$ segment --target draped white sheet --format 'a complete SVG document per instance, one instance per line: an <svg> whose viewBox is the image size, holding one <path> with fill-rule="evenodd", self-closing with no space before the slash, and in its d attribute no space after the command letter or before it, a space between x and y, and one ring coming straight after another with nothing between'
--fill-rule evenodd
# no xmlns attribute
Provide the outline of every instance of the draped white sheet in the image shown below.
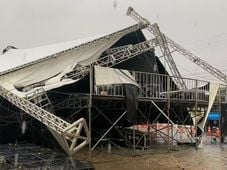
<svg viewBox="0 0 227 170"><path fill-rule="evenodd" d="M38 59L43 58L71 48L73 49L49 59L22 69L16 71L5 75L0 76L0 85L22 97L24 96L24 93L16 90L16 88L20 88L29 86L40 82L44 83L44 89L47 90L63 86L64 85L73 83L78 80L69 79L61 80L61 77L72 70L77 64L84 65L88 65L92 63L99 58L103 52L109 48L122 37L127 34L131 32L135 31L139 29L138 24L131 26L131 30L125 28L110 35L116 34L113 36L109 36L110 34L100 37L104 37L106 38L101 38L98 36L81 40L69 42L51 46L39 47L37 48L21 50L17 49L12 49L1 56L0 71L5 71L6 69L10 69L19 65L27 63ZM17 63L17 58L26 58L26 62L22 61ZM92 40L96 40L89 43ZM8 63L14 63L12 64L7 64Z"/></svg>
<svg viewBox="0 0 227 170"><path fill-rule="evenodd" d="M134 78L129 72L130 71L125 70L110 68L106 67L102 67L96 66L95 69L95 84L99 86L100 85L105 85L122 84L130 84L134 85L138 87L140 87L137 83Z"/></svg>
<svg viewBox="0 0 227 170"><path fill-rule="evenodd" d="M219 88L219 84L211 83L210 84L209 95L209 99L208 106L207 110L202 120L198 125L198 126L202 131L203 132L204 132L204 128L209 114L213 105L214 102Z"/></svg>

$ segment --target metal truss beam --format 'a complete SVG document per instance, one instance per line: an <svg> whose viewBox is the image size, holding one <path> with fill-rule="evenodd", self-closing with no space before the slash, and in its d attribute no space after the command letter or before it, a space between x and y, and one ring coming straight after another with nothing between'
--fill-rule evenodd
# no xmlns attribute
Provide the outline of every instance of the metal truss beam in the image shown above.
<svg viewBox="0 0 227 170"><path fill-rule="evenodd" d="M157 24L156 23L152 25L150 24L148 25L147 30L149 31L157 37L159 44L161 48L164 53L164 56L167 56L167 62L169 66L172 71L173 75L179 78L178 80L179 80L178 84L184 86L184 85L180 78L182 78L181 77L174 61L172 57L170 52L169 47L171 47L173 51L177 51L178 52L203 69L215 77L219 80L227 84L227 75L222 72L218 69L212 66L208 63L192 53L184 48L162 33L159 29ZM145 21L148 23L150 22L148 21L141 16L131 7L129 7L128 10L127 14L137 21L142 22L140 21Z"/></svg>
<svg viewBox="0 0 227 170"><path fill-rule="evenodd" d="M164 34L162 34L157 24L152 24L154 25L148 24L147 30L150 32L157 38L158 44L163 54L163 56L166 56L166 61L172 74L175 78L174 79L178 87L182 89L186 89L187 88L185 82L184 82L180 73L176 65L175 61L174 61L170 51L165 37ZM131 17L136 20L136 21L141 22L141 21L149 23L148 20L147 20L141 16L131 7L129 7L127 13L127 15Z"/></svg>
<svg viewBox="0 0 227 170"><path fill-rule="evenodd" d="M151 40L146 41L133 45L129 45L124 48L118 47L120 48L116 48L110 52L114 52L112 53L100 58L95 62L92 64L95 65L107 67L113 67L113 66L132 58L141 54L147 51L153 50L156 45L157 47L157 39L153 39ZM72 72L70 72L63 76L62 79L69 79L67 78L74 79L78 79L78 80L82 78L89 73L90 67L90 65L84 66L81 65L77 65Z"/></svg>
<svg viewBox="0 0 227 170"><path fill-rule="evenodd" d="M0 96L1 96L19 108L45 125L46 125L66 152L69 155L73 155L80 149L86 145L90 142L90 140L88 136L89 131L86 123L86 119L82 118L76 121L72 124L69 123L36 105L33 103L12 93L6 89L4 87L0 86ZM87 136L81 136L80 133L84 128L85 134ZM78 139L82 140L82 142L78 144Z"/></svg>

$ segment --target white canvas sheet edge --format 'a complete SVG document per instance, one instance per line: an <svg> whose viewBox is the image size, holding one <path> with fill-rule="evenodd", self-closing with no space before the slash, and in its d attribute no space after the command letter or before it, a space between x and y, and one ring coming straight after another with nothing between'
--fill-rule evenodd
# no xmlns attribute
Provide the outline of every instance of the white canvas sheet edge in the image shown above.
<svg viewBox="0 0 227 170"><path fill-rule="evenodd" d="M43 62L41 61L46 60L61 54L61 53L65 51L70 50L77 48L80 48L86 45L91 45L103 39L110 38L110 36L115 36L113 35L124 33L128 33L141 29L145 28L147 25L146 23L138 23L140 24L129 25L131 26L124 27L116 31L110 32L112 33L107 33L100 35L93 36L86 38L80 39L73 41L56 44L27 49L12 49L2 55L0 55L1 60L5 62L0 62L0 76L9 73L13 71L38 62ZM17 61L15 63L10 61L7 63L8 60L12 60L13 59Z"/></svg>
<svg viewBox="0 0 227 170"><path fill-rule="evenodd" d="M117 84L131 84L137 86L139 88L140 88L139 84L135 81L135 79L130 73L128 70L119 69L106 67L95 66L95 85L98 86L112 85Z"/></svg>
<svg viewBox="0 0 227 170"><path fill-rule="evenodd" d="M13 74L6 75L0 76L0 85L22 97L26 94L15 89L14 85L18 83L18 81L20 85L22 79L26 84L30 81L34 82L37 78L40 79L40 76L47 76L44 78L47 82L47 86L42 87L47 90L52 90L50 89L56 88L69 84L73 83L78 80L74 80L60 81L59 76L57 74L64 72L65 74L65 70L63 68L59 71L59 67L58 70L53 70L53 64L55 60L48 60L45 62L35 64L30 67L26 67L22 69L19 70L19 72L13 72ZM97 50L91 50L89 54L86 49L86 55L91 55L90 57L86 57L84 58L85 62L87 62L89 58L93 58L91 62L98 58L102 52L109 48L112 45L122 37L127 34L142 28L140 24L137 24L130 27L129 27L117 32L115 36L111 36L106 38L105 41L95 41L97 46ZM83 59L79 61L77 61L74 59L69 61L71 65L75 65L79 62L83 62ZM46 70L42 70L40 66L44 66ZM48 79L47 74L47 72L51 72L49 73L51 74ZM94 49L90 46L87 46L87 48L90 47L90 49ZM38 68L36 69L38 70L34 70L34 67ZM51 81L51 79L55 79L55 81ZM94 42L93 44L89 44L93 46L94 46ZM58 76L56 76L52 77L50 76L56 75ZM84 52L81 54L85 55ZM70 61L74 61L74 63L73 63ZM40 73L45 73L44 75ZM110 34L113 35L114 33ZM66 70L69 71L67 68ZM51 64L49 63L52 62ZM35 73L30 73L33 72Z"/></svg>
<svg viewBox="0 0 227 170"><path fill-rule="evenodd" d="M215 100L216 96L218 92L218 90L220 86L220 84L212 83L210 83L209 95L209 99L208 106L207 110L202 120L198 125L198 126L202 131L203 133L204 131L204 129L207 119L212 107Z"/></svg>

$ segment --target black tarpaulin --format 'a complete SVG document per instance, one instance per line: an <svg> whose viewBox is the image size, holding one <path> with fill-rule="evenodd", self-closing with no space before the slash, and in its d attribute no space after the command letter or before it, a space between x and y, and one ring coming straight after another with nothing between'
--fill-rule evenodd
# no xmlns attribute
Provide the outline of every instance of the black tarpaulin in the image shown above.
<svg viewBox="0 0 227 170"><path fill-rule="evenodd" d="M135 123L136 121L136 115L138 104L138 91L139 91L138 87L130 84L126 84L128 85L125 85L126 99L127 115L127 120L131 123Z"/></svg>

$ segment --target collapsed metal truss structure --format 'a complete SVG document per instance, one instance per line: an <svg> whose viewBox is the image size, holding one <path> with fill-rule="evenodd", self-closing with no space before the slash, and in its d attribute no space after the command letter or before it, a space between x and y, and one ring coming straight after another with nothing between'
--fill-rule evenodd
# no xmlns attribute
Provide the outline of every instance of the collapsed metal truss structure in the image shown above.
<svg viewBox="0 0 227 170"><path fill-rule="evenodd" d="M64 120L58 117L53 114L42 108L43 104L40 108L37 104L38 103L40 104L43 100L43 98L35 98L31 98L40 101L35 104L26 99L20 97L14 94L2 87L0 87L0 95L11 103L13 104L19 108L26 113L33 117L47 126L50 131L55 137L66 152L69 155L73 155L78 150L82 147L89 143L88 132L87 123L86 125L86 120L82 118L78 120L71 124ZM84 128L86 136L79 136L82 129L83 128ZM84 141L79 144L77 144L78 139L82 139ZM37 95L36 92L35 95Z"/></svg>
<svg viewBox="0 0 227 170"><path fill-rule="evenodd" d="M197 137L198 133L197 124L197 118L205 113L208 104L209 96L209 82L182 78L170 53L169 46L188 57L189 59L225 82L227 78L221 72L182 48L164 35L159 29L157 24L151 25L131 8L129 8L128 14L145 25L149 24L148 29L154 34L155 38L150 40L141 42L133 45L129 45L108 49L98 60L91 64L86 66L78 65L70 72L64 75L61 79L74 79L79 80L89 76L89 82L90 88L89 93L64 93L58 94L64 99L52 101L48 95L53 92L47 92L41 87L37 87L26 95L26 98L22 98L0 86L0 96L4 98L31 116L45 125L68 155L73 155L80 149L89 143L89 150L94 150L100 143L104 142L111 143L119 148L122 146L127 146L132 147L134 151L139 147L143 148L148 148L155 143L165 143L174 145L178 142L182 142L197 143ZM138 98L137 118L135 122L126 122L127 112L126 99L125 86L114 84L110 86L102 86L94 84L94 66L112 67L135 57L146 52L153 51L156 46L160 47L173 75L166 75L129 70L136 82L140 87L140 91ZM221 97L220 92L216 99L215 104L219 106ZM66 108L72 111L67 115L60 115ZM188 138L185 142L179 137L180 133ZM27 65L14 69L9 72L28 66ZM6 72L0 75L5 76ZM49 57L54 57L55 55Z"/></svg>
<svg viewBox="0 0 227 170"><path fill-rule="evenodd" d="M209 83L210 82L192 79L182 78L188 90L178 88L172 80L173 76L142 72L130 71L141 88L138 98L137 119L135 123L126 125L122 121L126 120L127 110L125 102L125 85L113 85L99 86L94 84L94 78L93 69L90 69L90 93L84 94L68 94L68 99L55 104L56 109L60 111L66 108L75 109L73 115L77 114L80 115L85 113L81 110L86 109L88 114L87 119L89 123L90 134L91 136L90 151L94 150L97 146L111 144L124 151L125 146L133 148L134 152L138 148L147 149L156 144L168 144L168 146L176 146L177 143L194 143L197 147L198 137L197 123L193 123L192 120L203 116L207 109L209 97ZM220 104L221 94L219 93L216 97L214 104L218 109ZM183 115L183 111L187 113L187 116ZM69 117L74 117L70 115Z"/></svg>

